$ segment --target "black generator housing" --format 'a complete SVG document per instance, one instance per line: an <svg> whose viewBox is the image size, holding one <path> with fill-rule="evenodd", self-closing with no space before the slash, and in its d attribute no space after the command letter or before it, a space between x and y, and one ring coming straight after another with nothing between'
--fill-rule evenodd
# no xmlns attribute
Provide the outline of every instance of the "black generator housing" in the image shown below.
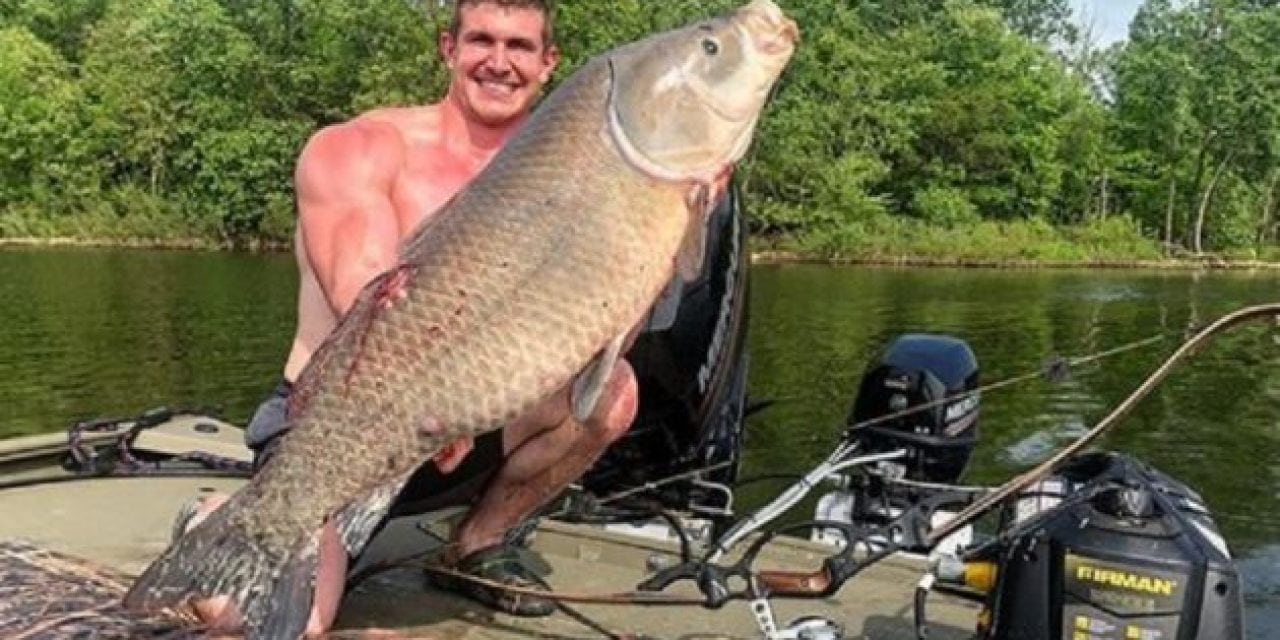
<svg viewBox="0 0 1280 640"><path fill-rule="evenodd" d="M927 334L905 334L892 340L865 373L847 422L851 428L849 436L859 441L865 453L885 452L905 448L909 453L904 465L907 479L945 483L955 483L965 470L978 439L979 395L979 369L976 357L966 342L950 336ZM936 402L929 408L900 415L907 409Z"/></svg>
<svg viewBox="0 0 1280 640"><path fill-rule="evenodd" d="M1012 510L1005 512L1000 537L966 555L970 560L988 560L999 569L979 626L979 637L994 640L1236 640L1244 637L1243 602L1239 577L1226 545L1199 496L1187 486L1146 465L1122 454L1096 453L1073 459L1054 478L1062 490L1057 504L1010 524Z"/></svg>

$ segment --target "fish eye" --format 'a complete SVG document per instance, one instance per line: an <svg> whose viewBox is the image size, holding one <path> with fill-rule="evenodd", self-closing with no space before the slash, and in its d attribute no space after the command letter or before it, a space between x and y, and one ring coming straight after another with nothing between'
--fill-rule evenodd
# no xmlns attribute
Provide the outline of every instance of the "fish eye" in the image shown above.
<svg viewBox="0 0 1280 640"><path fill-rule="evenodd" d="M709 38L702 40L702 47L707 54L713 56L718 54L719 50L719 45L713 40Z"/></svg>

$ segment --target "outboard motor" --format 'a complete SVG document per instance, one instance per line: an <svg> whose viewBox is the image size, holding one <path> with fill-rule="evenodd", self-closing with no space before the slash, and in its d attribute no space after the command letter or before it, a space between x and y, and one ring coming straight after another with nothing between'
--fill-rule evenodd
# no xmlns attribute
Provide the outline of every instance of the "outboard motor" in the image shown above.
<svg viewBox="0 0 1280 640"><path fill-rule="evenodd" d="M584 487L597 495L605 495L702 469L715 470L661 486L657 498L668 507L715 514L731 507L731 488L738 472L746 398L748 359L746 351L748 266L745 223L740 197L735 184L709 216L703 269L693 282L680 282L677 276L652 311L649 321L626 356L637 376L640 400L637 417L628 433L611 447L583 478Z"/></svg>
<svg viewBox="0 0 1280 640"><path fill-rule="evenodd" d="M877 419L868 426L858 426L849 434L860 442L864 453L886 452L905 448L909 453L903 464L906 479L942 483L954 483L960 478L969 461L978 437L979 395L973 392L979 386L979 370L976 358L967 343L954 337L926 334L907 334L894 339L871 365L864 376L848 421L850 427ZM928 409L905 413L906 409L937 402ZM953 402L940 402L955 397Z"/></svg>
<svg viewBox="0 0 1280 640"><path fill-rule="evenodd" d="M946 335L909 334L895 337L868 366L847 421L846 438L858 445L857 456L906 450L905 457L879 463L863 472L844 475L839 489L819 497L814 519L891 526L894 543L905 550L924 551L926 530L950 518L953 508L971 499L971 489L939 486L956 484L967 466L978 437L979 395L979 371L976 358L966 342ZM972 541L972 527L967 527L938 543L940 548L958 549ZM838 545L845 542L837 529L820 527L810 533L814 541Z"/></svg>

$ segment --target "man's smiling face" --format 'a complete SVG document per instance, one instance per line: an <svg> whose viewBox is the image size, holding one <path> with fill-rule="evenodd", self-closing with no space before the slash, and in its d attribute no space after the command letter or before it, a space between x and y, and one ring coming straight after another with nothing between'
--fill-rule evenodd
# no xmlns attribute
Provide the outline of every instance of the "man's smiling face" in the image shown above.
<svg viewBox="0 0 1280 640"><path fill-rule="evenodd" d="M493 2L460 6L459 25L456 36L448 32L441 34L441 52L451 71L451 92L469 118L487 126L502 126L524 116L549 78L559 56L555 47L543 42L547 16L537 9L499 6Z"/></svg>

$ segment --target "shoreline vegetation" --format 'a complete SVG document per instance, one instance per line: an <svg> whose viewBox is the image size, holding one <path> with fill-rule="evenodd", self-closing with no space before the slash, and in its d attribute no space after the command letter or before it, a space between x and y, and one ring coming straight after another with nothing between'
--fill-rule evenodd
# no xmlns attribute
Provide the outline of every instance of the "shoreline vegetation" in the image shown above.
<svg viewBox="0 0 1280 640"><path fill-rule="evenodd" d="M790 248L759 248L750 250L751 263L757 265L789 265L806 264L836 266L870 266L928 268L1065 269L1095 269L1272 271L1280 273L1280 259L1270 260L1213 254L1172 256L1159 258L1117 255L1089 255L1081 249L1081 257L1074 259L1054 259L1031 257L1036 251L1021 250L1022 255L982 256L972 255L933 255L913 252L905 246L900 248L882 247L875 251L823 252ZM292 250L290 243L271 241L233 243L198 237L118 237L24 236L20 237L0 237L0 250L25 248L116 249L171 251L237 251L255 253L288 252Z"/></svg>
<svg viewBox="0 0 1280 640"><path fill-rule="evenodd" d="M1055 261L1009 258L946 258L905 255L849 256L822 256L780 251L756 251L751 254L752 264L764 265L811 264L835 266L870 266L928 268L1023 269L1117 269L1177 271L1198 270L1271 271L1280 272L1280 263L1255 260L1226 259L1216 256L1206 256L1198 258L1171 258L1159 260L1119 259L1098 259L1079 261Z"/></svg>
<svg viewBox="0 0 1280 640"><path fill-rule="evenodd" d="M1280 3L1227 0L1143 0L1125 40L1103 48L1065 0L808 0L787 5L804 36L736 174L754 245L764 260L958 265L1212 267L1280 263L1280 23ZM428 103L440 97L449 77L434 44L448 17L444 2L412 0L21 0L0 6L0 244L208 249L278 249L290 246L294 221L292 170L299 150L313 131L376 107ZM557 2L556 33L562 56L552 87L592 56L616 45L740 5L743 0L693 0L676 2Z"/></svg>

